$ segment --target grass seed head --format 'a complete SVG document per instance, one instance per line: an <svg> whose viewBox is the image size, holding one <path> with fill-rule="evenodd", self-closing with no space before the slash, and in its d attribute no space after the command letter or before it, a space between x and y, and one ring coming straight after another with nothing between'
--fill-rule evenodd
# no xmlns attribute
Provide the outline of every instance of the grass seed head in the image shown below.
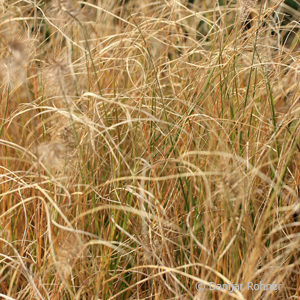
<svg viewBox="0 0 300 300"><path fill-rule="evenodd" d="M83 250L84 245L80 237L76 234L71 232L61 231L58 235L56 240L54 244L54 248L56 253L57 270L61 272L62 276L67 280L70 276L72 272L72 269L77 260L84 255Z"/></svg>
<svg viewBox="0 0 300 300"><path fill-rule="evenodd" d="M42 70L42 74L44 86L44 94L49 98L51 103L55 106L60 108L64 108L72 106L72 96L74 93L74 89L70 72L69 66L65 58L61 56L62 57L56 58L48 58L48 65Z"/></svg>
<svg viewBox="0 0 300 300"><path fill-rule="evenodd" d="M74 17L81 19L82 17L82 13L81 8L77 1L75 0L52 0L48 5L46 9L47 14L48 14L51 19L51 21L55 23L58 27L63 27L67 24L71 24L75 23Z"/></svg>
<svg viewBox="0 0 300 300"><path fill-rule="evenodd" d="M7 46L6 56L0 61L0 76L2 79L2 84L11 86L11 88L17 88L25 82L27 78L27 68L33 55L34 51L33 42L29 40L13 39L8 41Z"/></svg>
<svg viewBox="0 0 300 300"><path fill-rule="evenodd" d="M67 159L67 155L66 146L62 143L54 142L50 142L52 143L44 143L40 144L37 148L37 155L39 159L39 161L43 163L49 170L53 170L57 172L62 171L66 165Z"/></svg>

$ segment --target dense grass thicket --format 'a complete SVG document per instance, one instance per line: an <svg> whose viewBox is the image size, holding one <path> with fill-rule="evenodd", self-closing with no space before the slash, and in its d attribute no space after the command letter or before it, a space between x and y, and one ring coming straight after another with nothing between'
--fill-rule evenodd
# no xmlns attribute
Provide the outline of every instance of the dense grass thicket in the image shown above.
<svg viewBox="0 0 300 300"><path fill-rule="evenodd" d="M300 0L279 1L171 0L162 1L70 0L1 0L0 5L0 238L0 298L7 299L241 299L300 299L300 205L299 192L300 170L300 23ZM223 286L239 285L234 289L227 288L212 289L212 284ZM271 284L281 286L276 290L263 287ZM249 283L257 284L256 289L249 287Z"/></svg>

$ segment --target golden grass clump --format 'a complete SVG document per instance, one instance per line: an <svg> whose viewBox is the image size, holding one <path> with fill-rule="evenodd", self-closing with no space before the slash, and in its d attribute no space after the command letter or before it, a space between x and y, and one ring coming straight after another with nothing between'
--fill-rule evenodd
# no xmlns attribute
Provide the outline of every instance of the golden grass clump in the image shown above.
<svg viewBox="0 0 300 300"><path fill-rule="evenodd" d="M55 0L51 1L5 1L0 3L0 85L1 93L0 116L0 298L9 299L248 299L300 299L299 229L300 149L299 64L300 60L299 1L195 1L91 1ZM274 284L278 290L269 289Z"/></svg>

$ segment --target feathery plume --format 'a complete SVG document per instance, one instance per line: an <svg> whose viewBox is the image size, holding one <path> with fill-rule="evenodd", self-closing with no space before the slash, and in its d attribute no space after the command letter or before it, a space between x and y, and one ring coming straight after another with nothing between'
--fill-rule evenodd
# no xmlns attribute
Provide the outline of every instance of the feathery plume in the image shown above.
<svg viewBox="0 0 300 300"><path fill-rule="evenodd" d="M77 1L72 0L55 0L50 2L47 7L46 11L49 16L54 23L58 26L60 26L66 24L66 20L71 23L75 19L71 16L81 19L82 15L81 8Z"/></svg>
<svg viewBox="0 0 300 300"><path fill-rule="evenodd" d="M62 143L55 142L52 142L48 143L44 143L40 144L37 148L37 155L39 159L39 161L43 163L46 167L46 168L50 170L54 170L56 172L62 171L65 167L67 162L67 155L66 146Z"/></svg>
<svg viewBox="0 0 300 300"><path fill-rule="evenodd" d="M240 18L244 28L247 29L251 26L251 20L250 16L251 10L255 7L256 3L256 0L240 0Z"/></svg>
<svg viewBox="0 0 300 300"><path fill-rule="evenodd" d="M44 92L47 97L51 98L51 104L57 107L64 108L72 106L72 95L74 94L74 90L69 66L64 57L61 56L56 59L48 59L48 65L42 70L42 74L44 85Z"/></svg>
<svg viewBox="0 0 300 300"><path fill-rule="evenodd" d="M26 81L27 75L27 67L33 52L33 48L32 41L28 40L14 39L7 42L7 54L0 63L0 76L4 85L9 85L13 88L19 87L21 85Z"/></svg>
<svg viewBox="0 0 300 300"><path fill-rule="evenodd" d="M77 260L84 255L83 250L84 245L82 241L78 235L72 232L60 231L54 243L54 247L56 254L56 266L58 270L66 280L69 279L72 272L72 268L73 268Z"/></svg>

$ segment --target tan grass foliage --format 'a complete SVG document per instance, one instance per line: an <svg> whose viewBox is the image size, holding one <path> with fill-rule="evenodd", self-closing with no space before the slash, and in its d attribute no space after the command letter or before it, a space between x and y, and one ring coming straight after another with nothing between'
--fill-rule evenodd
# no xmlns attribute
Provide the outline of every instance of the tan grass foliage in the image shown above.
<svg viewBox="0 0 300 300"><path fill-rule="evenodd" d="M0 115L0 298L9 299L269 299L300 299L299 227L300 137L299 73L300 51L298 10L286 1L157 1L65 0L35 1L0 1L0 86L1 92ZM248 282L281 285L281 290L248 290ZM209 289L210 283L244 285L239 290Z"/></svg>

